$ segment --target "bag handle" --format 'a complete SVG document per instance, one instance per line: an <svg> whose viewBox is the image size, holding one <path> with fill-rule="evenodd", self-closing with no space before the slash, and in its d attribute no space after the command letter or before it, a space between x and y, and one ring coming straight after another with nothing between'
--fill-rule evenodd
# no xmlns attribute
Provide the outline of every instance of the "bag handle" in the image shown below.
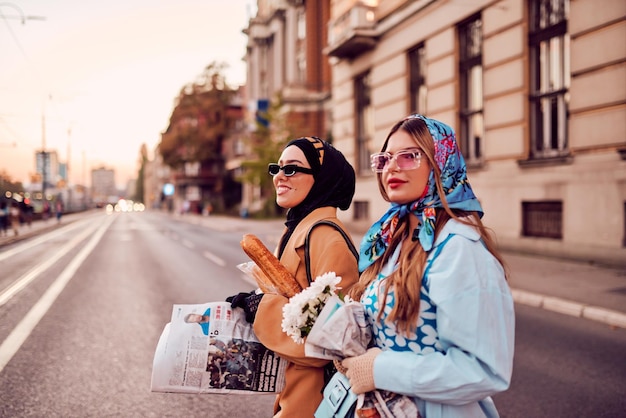
<svg viewBox="0 0 626 418"><path fill-rule="evenodd" d="M355 247L351 239L341 227L335 223L329 220L320 220L311 226L305 238L304 249L306 274L309 285L311 284L312 280L311 274L310 259L310 234L314 228L320 225L326 225L330 226L334 228L341 233L354 257L358 260L359 256L359 253Z"/></svg>

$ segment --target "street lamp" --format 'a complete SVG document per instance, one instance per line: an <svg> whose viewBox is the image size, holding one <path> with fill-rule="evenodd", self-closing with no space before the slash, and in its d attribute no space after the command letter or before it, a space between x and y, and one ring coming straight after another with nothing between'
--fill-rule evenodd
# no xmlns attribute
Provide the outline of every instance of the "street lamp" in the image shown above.
<svg viewBox="0 0 626 418"><path fill-rule="evenodd" d="M8 15L4 15L0 9L0 17L5 20L10 19L20 19L23 26L26 22L26 20L46 20L46 18L42 16L34 16L28 15L28 16L24 14L21 8L16 5L12 3L6 2L0 3L0 7L4 6L6 7L10 7L17 11L19 14L18 16Z"/></svg>

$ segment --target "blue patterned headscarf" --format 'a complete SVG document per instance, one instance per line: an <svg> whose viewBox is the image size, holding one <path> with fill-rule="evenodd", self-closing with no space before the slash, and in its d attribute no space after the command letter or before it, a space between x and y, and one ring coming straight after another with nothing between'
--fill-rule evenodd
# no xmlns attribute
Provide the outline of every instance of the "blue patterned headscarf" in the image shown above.
<svg viewBox="0 0 626 418"><path fill-rule="evenodd" d="M373 224L362 240L360 248L359 270L361 273L383 254L388 247L391 239L400 219L412 212L422 221L413 234L413 239L419 241L425 251L431 251L434 240L434 230L436 215L435 209L444 207L437 191L434 175L434 170L431 169L425 193L416 201L406 204L391 203L390 207L380 220ZM446 124L414 113L400 122L405 123L412 119L420 119L425 123L434 141L435 160L441 172L441 179L446 200L450 208L468 211L476 211L482 218L483 212L481 206L473 192L467 178L467 171L464 159L457 145L454 131Z"/></svg>

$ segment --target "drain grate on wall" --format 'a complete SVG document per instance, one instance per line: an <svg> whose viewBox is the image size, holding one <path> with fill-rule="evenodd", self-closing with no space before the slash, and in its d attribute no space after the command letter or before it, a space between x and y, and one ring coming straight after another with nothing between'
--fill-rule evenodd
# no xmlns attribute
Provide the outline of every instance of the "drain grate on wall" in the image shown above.
<svg viewBox="0 0 626 418"><path fill-rule="evenodd" d="M562 239L563 209L563 205L561 201L541 201L537 202L522 202L522 235L528 237L538 237L545 238Z"/></svg>

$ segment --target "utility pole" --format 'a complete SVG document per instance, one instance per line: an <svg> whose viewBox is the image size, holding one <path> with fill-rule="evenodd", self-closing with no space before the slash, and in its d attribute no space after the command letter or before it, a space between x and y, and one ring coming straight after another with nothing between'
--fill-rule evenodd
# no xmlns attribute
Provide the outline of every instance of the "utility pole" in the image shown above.
<svg viewBox="0 0 626 418"><path fill-rule="evenodd" d="M29 20L37 20L44 21L47 19L42 16L38 16L26 15L18 5L10 2L0 2L0 19L4 20L10 33L20 50L25 55L15 34L8 23L8 19L20 19L22 26ZM45 149L45 116L42 115L43 144L42 151L42 200L45 200L46 174L47 155ZM4 7L9 7L18 13L18 15L5 15L2 10Z"/></svg>
<svg viewBox="0 0 626 418"><path fill-rule="evenodd" d="M72 190L70 178L71 153L71 135L72 129L70 124L67 131L68 137L67 151L66 172L67 201L65 204L68 211L72 209Z"/></svg>
<svg viewBox="0 0 626 418"><path fill-rule="evenodd" d="M87 207L87 196L86 175L86 157L85 150L82 150L82 178L81 183L82 181L83 195L82 194L83 201L83 205L82 209L85 210Z"/></svg>
<svg viewBox="0 0 626 418"><path fill-rule="evenodd" d="M44 104L44 108L42 112L42 149L41 153L42 157L42 208L46 209L45 208L46 196L47 166L46 139L45 111L45 102Z"/></svg>

